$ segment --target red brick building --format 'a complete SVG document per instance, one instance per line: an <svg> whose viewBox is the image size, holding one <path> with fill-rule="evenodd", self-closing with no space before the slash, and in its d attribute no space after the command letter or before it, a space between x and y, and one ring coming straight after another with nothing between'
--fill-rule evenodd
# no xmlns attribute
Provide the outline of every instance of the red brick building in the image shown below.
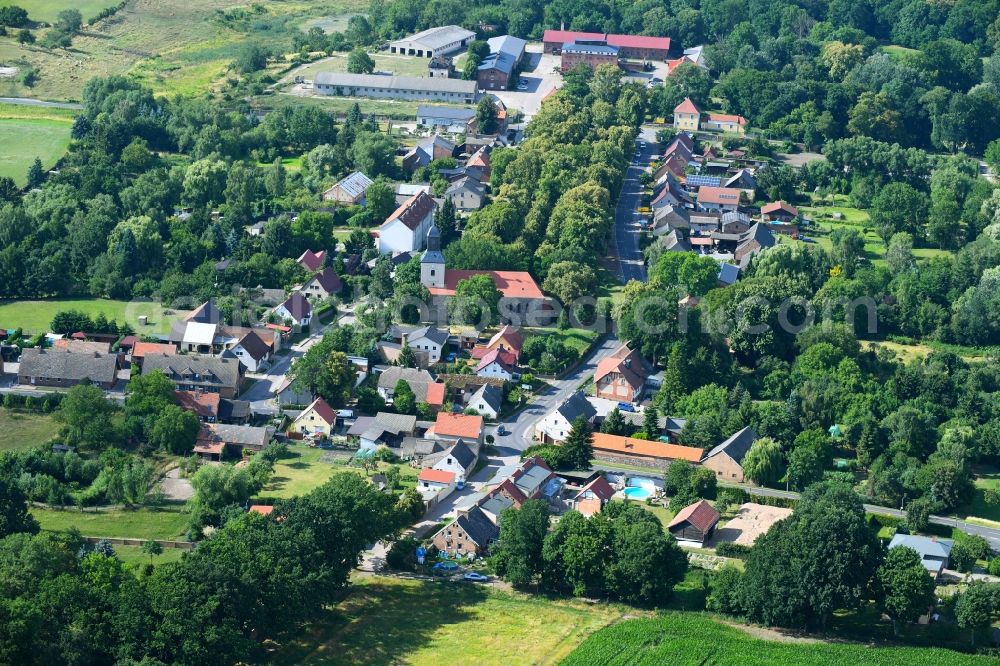
<svg viewBox="0 0 1000 666"><path fill-rule="evenodd" d="M669 54L671 43L669 38L572 31L556 30L546 30L543 35L544 51L551 54L558 54L563 50L564 46L576 42L604 42L608 46L618 48L620 58L648 59L653 60L666 60Z"/></svg>
<svg viewBox="0 0 1000 666"><path fill-rule="evenodd" d="M608 65L619 66L619 50L615 47L610 46L603 42L575 42L561 46L561 72L567 72L582 64L586 65L593 69L601 65Z"/></svg>

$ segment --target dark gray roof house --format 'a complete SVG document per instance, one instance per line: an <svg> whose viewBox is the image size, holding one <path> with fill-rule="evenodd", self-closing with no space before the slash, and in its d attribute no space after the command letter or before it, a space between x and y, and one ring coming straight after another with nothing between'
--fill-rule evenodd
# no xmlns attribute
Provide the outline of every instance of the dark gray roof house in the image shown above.
<svg viewBox="0 0 1000 666"><path fill-rule="evenodd" d="M81 352L64 349L37 349L32 348L23 350L18 371L19 383L29 385L60 387L90 382L109 389L115 384L117 373L117 355L97 352Z"/></svg>
<svg viewBox="0 0 1000 666"><path fill-rule="evenodd" d="M711 449L705 457L706 460L720 454L724 453L740 464L754 442L758 439L758 435L751 426L747 426L732 435L723 442Z"/></svg>
<svg viewBox="0 0 1000 666"><path fill-rule="evenodd" d="M479 507L475 507L457 518L454 523L465 532L469 540L473 541L480 549L485 550L499 537L499 527L491 521Z"/></svg>
<svg viewBox="0 0 1000 666"><path fill-rule="evenodd" d="M596 416L596 410L592 404L582 392L576 392L566 399L562 404L557 407L557 411L570 423L577 418L583 416L585 420L590 421Z"/></svg>
<svg viewBox="0 0 1000 666"><path fill-rule="evenodd" d="M189 354L177 355L168 355L157 353L148 353L143 358L143 372L148 373L155 370L160 370L181 390L205 390L218 393L225 398L232 398L238 393L240 378L240 362L236 359Z"/></svg>

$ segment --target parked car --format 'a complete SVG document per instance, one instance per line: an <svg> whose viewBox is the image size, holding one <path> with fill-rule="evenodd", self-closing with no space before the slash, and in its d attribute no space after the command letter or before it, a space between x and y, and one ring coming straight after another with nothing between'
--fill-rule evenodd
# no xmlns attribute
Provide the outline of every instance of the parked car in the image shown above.
<svg viewBox="0 0 1000 666"><path fill-rule="evenodd" d="M489 576L484 575L474 572L469 572L463 575L464 580L475 582L489 582L490 578Z"/></svg>
<svg viewBox="0 0 1000 666"><path fill-rule="evenodd" d="M448 561L441 561L433 565L432 570L438 572L442 572L446 573L453 572L458 569L458 565L456 562Z"/></svg>
<svg viewBox="0 0 1000 666"><path fill-rule="evenodd" d="M635 407L631 403L627 402L618 402L618 410L626 412L636 412Z"/></svg>
<svg viewBox="0 0 1000 666"><path fill-rule="evenodd" d="M496 434L499 436L503 436L508 434L508 432L504 426L503 425L499 425L496 430Z"/></svg>

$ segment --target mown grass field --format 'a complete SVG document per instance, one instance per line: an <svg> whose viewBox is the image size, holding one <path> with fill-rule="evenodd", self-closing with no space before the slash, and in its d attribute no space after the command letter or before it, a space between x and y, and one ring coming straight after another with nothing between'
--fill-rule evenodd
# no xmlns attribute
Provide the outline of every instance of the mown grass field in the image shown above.
<svg viewBox="0 0 1000 666"><path fill-rule="evenodd" d="M286 94L278 94L258 97L253 98L254 106L262 109L271 110L279 109L288 106L294 107L306 104L315 105L334 113L346 114L356 102L364 115L371 114L402 118L412 121L416 114L418 102L403 100L371 99L330 96L305 97Z"/></svg>
<svg viewBox="0 0 1000 666"><path fill-rule="evenodd" d="M276 664L349 664L356 666L380 664L400 664L436 666L448 663L486 665L553 664L570 654L586 636L629 613L643 613L615 605L591 604L570 600L552 600L496 590L480 585L373 577L357 579L344 600L331 610L325 618L293 636L268 660Z"/></svg>
<svg viewBox="0 0 1000 666"><path fill-rule="evenodd" d="M187 311L169 310L170 314L159 303L139 301L127 301L104 299L58 299L35 301L17 301L0 303L0 328L23 328L27 334L49 331L53 317L58 312L68 310L76 310L84 312L93 318L102 312L108 320L115 320L119 323L127 322L139 333L153 334L168 333L172 322L184 315ZM138 320L138 316L148 316L148 326L141 327Z"/></svg>
<svg viewBox="0 0 1000 666"><path fill-rule="evenodd" d="M329 480L334 474L343 473L365 474L362 468L348 466L346 457L340 458L342 454L293 443L289 447L289 455L277 461L272 478L259 495L263 498L284 499L306 494ZM418 471L406 464L400 464L400 485L405 486L415 486ZM389 466L385 463L379 463L379 471L383 471Z"/></svg>
<svg viewBox="0 0 1000 666"><path fill-rule="evenodd" d="M669 613L660 617L649 619L632 619L601 630L592 635L563 662L563 666L619 665L704 664L750 666L780 664L784 666L813 666L820 663L829 666L881 666L891 664L906 664L910 666L959 666L995 663L994 659L969 655L942 649L903 647L871 647L862 644L817 642L807 639L794 642L761 639L740 628L726 625L705 615ZM773 635L765 630L764 635Z"/></svg>
<svg viewBox="0 0 1000 666"><path fill-rule="evenodd" d="M43 530L54 531L65 531L75 526L83 536L171 540L183 540L189 517L178 509L143 508L95 512L70 510L45 509L34 507L29 510L39 523Z"/></svg>
<svg viewBox="0 0 1000 666"><path fill-rule="evenodd" d="M26 183L28 170L36 157L40 159L44 168L51 168L66 151L69 145L72 121L47 118L7 118L0 116L0 177L12 177L18 185L23 187Z"/></svg>
<svg viewBox="0 0 1000 666"><path fill-rule="evenodd" d="M0 0L0 7L12 5L19 5L28 11L29 19L36 22L45 22L50 23L54 22L59 12L68 9L76 9L80 11L85 23L96 16L101 11L106 8L117 4L117 0Z"/></svg>
<svg viewBox="0 0 1000 666"><path fill-rule="evenodd" d="M128 546L114 545L113 547L117 556L124 563L130 567L135 568L151 563L155 565L163 564L180 560L185 551L174 548L164 548L160 555L153 556L151 560L149 555L142 552L141 546Z"/></svg>
<svg viewBox="0 0 1000 666"><path fill-rule="evenodd" d="M1000 490L1000 471L993 469L979 474L975 481L975 487L972 501L965 512L970 517L981 518L987 520L1000 522L1000 505L988 504L985 499L985 491L989 489Z"/></svg>
<svg viewBox="0 0 1000 666"><path fill-rule="evenodd" d="M0 409L0 452L6 451L30 449L50 441L59 431L61 426L51 414L41 414L5 409Z"/></svg>
<svg viewBox="0 0 1000 666"><path fill-rule="evenodd" d="M555 336L568 347L574 350L579 354L584 354L594 343L598 337L598 333L592 330L572 328L561 330L555 327L549 328L525 328L528 335L547 335Z"/></svg>
<svg viewBox="0 0 1000 666"><path fill-rule="evenodd" d="M427 71L428 59L379 53L370 54L375 63L375 73L390 73L397 76L419 77L423 78L427 77ZM302 76L311 81L318 72L347 72L348 53L336 53L326 58L301 66L289 73L285 78L290 81L296 76Z"/></svg>

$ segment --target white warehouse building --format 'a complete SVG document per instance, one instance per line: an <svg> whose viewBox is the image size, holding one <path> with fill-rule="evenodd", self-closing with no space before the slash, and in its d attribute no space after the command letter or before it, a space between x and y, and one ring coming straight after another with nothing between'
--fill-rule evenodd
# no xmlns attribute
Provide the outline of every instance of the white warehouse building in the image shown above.
<svg viewBox="0 0 1000 666"><path fill-rule="evenodd" d="M316 93L326 95L448 102L459 104L475 104L478 99L477 81L424 77L413 77L342 73L338 72L322 72L315 75L314 86Z"/></svg>
<svg viewBox="0 0 1000 666"><path fill-rule="evenodd" d="M430 58L440 55L445 55L464 48L477 37L475 33L455 25L448 25L431 28L398 40L389 43L389 53L396 54Z"/></svg>

